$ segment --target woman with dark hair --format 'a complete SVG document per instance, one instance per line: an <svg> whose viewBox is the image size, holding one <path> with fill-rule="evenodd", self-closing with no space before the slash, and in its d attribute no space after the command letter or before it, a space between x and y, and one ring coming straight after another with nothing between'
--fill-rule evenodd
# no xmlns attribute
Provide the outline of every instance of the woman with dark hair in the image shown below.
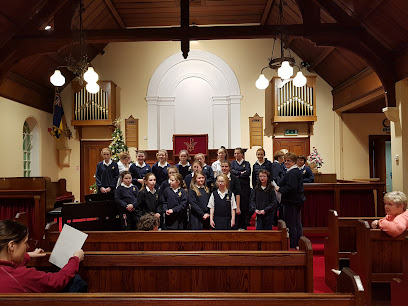
<svg viewBox="0 0 408 306"><path fill-rule="evenodd" d="M11 220L0 220L0 293L37 293L58 292L63 290L70 282L73 279L79 268L79 263L84 259L84 252L81 250L76 251L65 266L59 272L53 273L47 273L42 271L38 271L34 268L24 267L32 257L41 257L46 255L42 249L37 249L33 252L27 253L28 229L24 224ZM80 282L86 283L78 277Z"/></svg>

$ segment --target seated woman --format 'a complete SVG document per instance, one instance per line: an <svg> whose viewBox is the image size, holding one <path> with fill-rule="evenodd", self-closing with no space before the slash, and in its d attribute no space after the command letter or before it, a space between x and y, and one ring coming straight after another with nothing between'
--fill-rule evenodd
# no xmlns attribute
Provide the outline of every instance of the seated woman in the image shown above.
<svg viewBox="0 0 408 306"><path fill-rule="evenodd" d="M393 191L385 194L384 199L384 204L386 213L386 217L380 220L373 221L371 225L373 229L379 228L391 236L395 237L403 233L408 227L408 218L407 203L407 199L406 195L402 192L398 191Z"/></svg>
<svg viewBox="0 0 408 306"><path fill-rule="evenodd" d="M34 268L27 268L25 266L31 257L41 257L46 255L42 249L37 249L33 252L26 253L28 246L28 229L24 224L11 220L0 220L0 293L51 293L63 291L74 277L78 270L80 261L84 259L84 252L81 250L76 251L65 266L59 272L53 273L47 273L42 271L38 271ZM77 282L71 285L77 286ZM65 290L71 292L73 290ZM81 282L84 282L79 278Z"/></svg>
<svg viewBox="0 0 408 306"><path fill-rule="evenodd" d="M153 230L154 231L158 231L159 225L159 220L156 215L152 212L148 213L147 213L141 217L139 221L137 226L137 230L145 231L149 231Z"/></svg>

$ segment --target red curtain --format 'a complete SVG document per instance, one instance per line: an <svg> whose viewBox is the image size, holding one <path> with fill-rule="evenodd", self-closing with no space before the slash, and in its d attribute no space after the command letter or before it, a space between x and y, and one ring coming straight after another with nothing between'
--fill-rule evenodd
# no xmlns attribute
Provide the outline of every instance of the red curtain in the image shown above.
<svg viewBox="0 0 408 306"><path fill-rule="evenodd" d="M306 200L302 209L302 223L303 227L328 227L328 212L330 209L334 209L334 191L317 191L319 192L311 191L305 191Z"/></svg>
<svg viewBox="0 0 408 306"><path fill-rule="evenodd" d="M15 198L17 199L0 199L0 219L14 219L17 212L26 212L28 220L30 234L33 232L33 226L35 222L35 218L34 209L35 203L33 198L23 199Z"/></svg>
<svg viewBox="0 0 408 306"><path fill-rule="evenodd" d="M339 216L344 217L356 217L371 216L375 216L374 197L372 190L345 190L340 193L340 198L341 206Z"/></svg>

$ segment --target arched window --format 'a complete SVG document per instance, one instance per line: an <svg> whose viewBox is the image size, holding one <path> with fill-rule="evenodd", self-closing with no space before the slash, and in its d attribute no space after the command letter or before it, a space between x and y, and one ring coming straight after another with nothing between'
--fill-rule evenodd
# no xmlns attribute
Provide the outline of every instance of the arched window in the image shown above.
<svg viewBox="0 0 408 306"><path fill-rule="evenodd" d="M23 176L26 177L30 177L31 175L31 160L32 140L33 136L30 129L29 125L27 121L24 122L23 131Z"/></svg>

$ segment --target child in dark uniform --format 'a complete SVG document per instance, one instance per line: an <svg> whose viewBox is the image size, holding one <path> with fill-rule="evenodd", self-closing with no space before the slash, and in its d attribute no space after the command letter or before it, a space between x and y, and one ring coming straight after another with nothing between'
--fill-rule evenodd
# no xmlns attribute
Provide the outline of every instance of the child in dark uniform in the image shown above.
<svg viewBox="0 0 408 306"><path fill-rule="evenodd" d="M98 193L105 193L114 192L118 181L119 173L119 169L117 163L111 159L111 152L109 148L102 148L101 153L103 160L97 164L95 176L97 188L98 188Z"/></svg>
<svg viewBox="0 0 408 306"><path fill-rule="evenodd" d="M214 173L212 167L206 164L205 161L205 156L203 153L199 153L194 156L194 159L200 161L202 166L202 170L204 174L206 177L206 182L207 186L211 191L214 180Z"/></svg>
<svg viewBox="0 0 408 306"><path fill-rule="evenodd" d="M258 175L259 177L258 185L253 189L251 196L251 205L256 214L256 230L272 230L273 217L277 207L277 203L276 198L275 191L271 183L271 177L270 173L266 170L260 170Z"/></svg>
<svg viewBox="0 0 408 306"><path fill-rule="evenodd" d="M163 181L168 180L168 176L167 171L170 166L171 168L171 165L167 163L168 154L166 150L162 149L160 149L156 155L158 160L152 167L152 173L155 175L156 179L156 187L159 188Z"/></svg>
<svg viewBox="0 0 408 306"><path fill-rule="evenodd" d="M210 229L210 212L208 207L208 203L210 195L209 189L206 185L204 172L200 171L196 171L194 176L191 182L190 188L188 194L189 203L191 206L190 229L195 230Z"/></svg>
<svg viewBox="0 0 408 306"><path fill-rule="evenodd" d="M233 194L229 189L229 178L224 174L220 174L217 178L216 182L218 189L212 192L209 201L208 206L210 209L210 223L211 227L217 230L229 230L233 228L235 224L235 213L236 205L235 198Z"/></svg>
<svg viewBox="0 0 408 306"><path fill-rule="evenodd" d="M285 164L287 171L285 175L279 184L279 187L275 187L275 190L279 191L282 195L281 200L281 204L283 207L284 219L289 230L290 242L290 248L294 249L299 247L299 241L303 233L301 221L301 208L305 199L304 194L303 177L296 164L297 160L297 155L288 152L285 156Z"/></svg>
<svg viewBox="0 0 408 306"><path fill-rule="evenodd" d="M146 152L140 150L136 152L136 156L137 160L136 162L131 164L129 170L131 172L132 176L132 183L138 187L140 191L141 189L143 184L143 180L146 174L152 172L151 166L147 164L146 165L145 160L147 156Z"/></svg>
<svg viewBox="0 0 408 306"><path fill-rule="evenodd" d="M159 187L159 191L158 189L159 194L159 198L160 198L164 190L168 187L170 187L170 176L175 174L178 173L179 173L178 168L174 166L167 168L168 178L168 180L163 181L161 185Z"/></svg>
<svg viewBox="0 0 408 306"><path fill-rule="evenodd" d="M191 173L191 166L188 160L189 160L189 154L187 150L181 150L179 153L179 162L176 166L178 170L178 171L182 176L184 180L186 176Z"/></svg>
<svg viewBox="0 0 408 306"><path fill-rule="evenodd" d="M226 175L228 177L229 181L229 188L228 188L234 195L236 205L235 218L236 221L239 220L241 212L240 207L241 193L241 189L239 179L235 176L230 173L231 167L231 163L227 160L221 163L221 169L222 173ZM238 229L237 224L234 227L234 229Z"/></svg>
<svg viewBox="0 0 408 306"><path fill-rule="evenodd" d="M263 148L259 148L256 152L257 160L253 165L252 178L252 186L254 189L257 184L258 180L258 174L261 169L266 170L271 173L272 173L272 163L266 158L265 157L265 151Z"/></svg>
<svg viewBox="0 0 408 306"><path fill-rule="evenodd" d="M122 183L116 188L115 193L115 201L119 208L120 217L122 228L122 230L132 230L136 229L139 219L141 215L139 209L137 209L138 203L138 195L139 191L137 187L132 184L132 177L130 171L123 171L121 174L121 179Z"/></svg>
<svg viewBox="0 0 408 306"><path fill-rule="evenodd" d="M138 207L142 215L144 215L151 212L155 214L156 217L160 219L163 212L162 206L159 203L159 198L158 193L155 188L156 182L156 176L152 173L147 173L144 178L144 182L143 186L138 195Z"/></svg>
<svg viewBox="0 0 408 306"><path fill-rule="evenodd" d="M174 230L179 230L187 228L187 193L185 189L184 179L183 181L181 174L177 173L170 177L170 187L166 188L163 192L162 200L163 204L163 209L166 215L165 218L165 225L167 229Z"/></svg>
<svg viewBox="0 0 408 306"><path fill-rule="evenodd" d="M250 183L251 167L249 162L244 160L244 150L241 148L236 148L234 152L235 160L231 162L231 168L230 172L237 177L240 183L241 190L240 197L240 206L241 214L236 220L237 228L246 229L249 223L252 214L254 214L250 212L250 198L251 192Z"/></svg>
<svg viewBox="0 0 408 306"><path fill-rule="evenodd" d="M310 167L305 165L307 159L306 158L304 155L299 155L297 159L297 165L302 174L303 179L303 183L313 183L314 181L314 175Z"/></svg>
<svg viewBox="0 0 408 306"><path fill-rule="evenodd" d="M189 190L193 177L194 177L196 172L198 171L202 171L202 165L200 161L196 160L192 163L192 168L193 172L187 175L184 179L186 186Z"/></svg>

